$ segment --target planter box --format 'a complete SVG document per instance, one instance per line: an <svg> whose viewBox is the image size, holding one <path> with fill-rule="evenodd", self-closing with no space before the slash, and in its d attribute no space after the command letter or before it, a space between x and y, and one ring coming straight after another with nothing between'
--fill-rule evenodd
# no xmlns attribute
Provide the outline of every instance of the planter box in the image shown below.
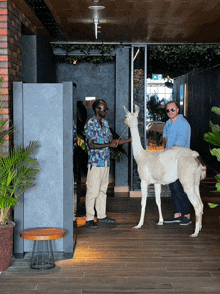
<svg viewBox="0 0 220 294"><path fill-rule="evenodd" d="M12 257L13 251L13 229L15 225L15 223L11 221L9 221L9 223L5 225L0 226L0 272L7 270L10 265Z"/></svg>

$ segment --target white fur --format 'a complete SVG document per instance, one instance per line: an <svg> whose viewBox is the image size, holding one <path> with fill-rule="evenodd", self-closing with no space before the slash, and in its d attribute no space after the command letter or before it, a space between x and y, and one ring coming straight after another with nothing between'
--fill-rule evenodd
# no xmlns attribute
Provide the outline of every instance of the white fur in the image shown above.
<svg viewBox="0 0 220 294"><path fill-rule="evenodd" d="M204 168L196 158L199 154L197 152L187 148L175 147L166 150L146 152L142 147L138 130L138 119L139 107L135 104L135 113L131 113L124 107L127 116L126 117L125 122L130 128L132 139L133 154L137 164L138 172L141 182L142 201L141 202L141 215L139 223L133 228L140 229L144 222L148 185L150 184L154 184L155 190L156 201L159 213L159 220L158 225L163 225L163 218L161 210L161 201L160 197L161 191L161 185L172 183L179 179L188 197L194 208L196 217L195 230L194 234L190 235L192 237L196 237L201 229L202 227L203 204L200 197L199 188L200 180L206 177L206 168Z"/></svg>

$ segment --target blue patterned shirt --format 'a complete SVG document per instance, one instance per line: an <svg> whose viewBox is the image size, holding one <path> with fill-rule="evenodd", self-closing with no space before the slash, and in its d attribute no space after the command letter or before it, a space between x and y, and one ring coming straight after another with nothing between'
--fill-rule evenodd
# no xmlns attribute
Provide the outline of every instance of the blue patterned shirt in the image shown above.
<svg viewBox="0 0 220 294"><path fill-rule="evenodd" d="M103 126L100 125L96 117L97 116L94 116L88 121L84 128L86 137L87 140L92 139L94 140L94 143L100 144L104 144L109 143L109 140L112 136L108 123L106 120L102 119L103 123ZM110 149L111 148L107 147L106 148L98 149L89 149L88 147L88 164L98 167L104 167L105 165L105 161L107 161L107 165L109 168L110 164Z"/></svg>

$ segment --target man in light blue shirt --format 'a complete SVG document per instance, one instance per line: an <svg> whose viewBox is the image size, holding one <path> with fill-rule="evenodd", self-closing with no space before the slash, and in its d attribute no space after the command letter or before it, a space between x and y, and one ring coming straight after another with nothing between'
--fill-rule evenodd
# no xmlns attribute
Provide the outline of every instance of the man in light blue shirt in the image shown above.
<svg viewBox="0 0 220 294"><path fill-rule="evenodd" d="M166 106L166 110L169 120L167 121L163 131L163 136L165 143L166 148L181 147L190 148L191 128L187 120L182 116L184 115L179 114L179 107L176 101L169 101ZM178 222L182 225L188 225L192 223L192 221L190 218L190 207L188 198L179 180L178 180L173 183L169 184L169 187L171 191L171 195L173 202L174 214L175 215L165 220L164 219L164 223L171 223Z"/></svg>
<svg viewBox="0 0 220 294"><path fill-rule="evenodd" d="M182 114L178 114L178 118L174 121L172 122L170 118L167 122L164 128L163 133L163 137L167 137L167 141L166 148L171 148L175 145L181 147L190 148L190 144L191 130L190 126L186 119L184 118ZM168 117L169 115L173 115L173 113L168 113Z"/></svg>

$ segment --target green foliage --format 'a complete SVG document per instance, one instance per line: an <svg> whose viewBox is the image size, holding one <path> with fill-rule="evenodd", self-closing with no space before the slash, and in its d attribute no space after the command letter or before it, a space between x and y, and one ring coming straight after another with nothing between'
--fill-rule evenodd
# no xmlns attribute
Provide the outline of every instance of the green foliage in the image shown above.
<svg viewBox="0 0 220 294"><path fill-rule="evenodd" d="M220 108L216 107L212 107L212 111L218 115L220 115Z"/></svg>
<svg viewBox="0 0 220 294"><path fill-rule="evenodd" d="M204 139L208 142L215 146L220 147L220 129L219 125L215 124L214 124L210 121L211 132L204 134ZM213 156L216 156L218 161L220 161L220 148L215 148L211 150L210 151ZM220 193L220 174L219 174L215 177L218 183L216 185L217 191L219 191ZM220 108L216 107L214 107L210 110L213 112L217 114L218 115L220 115ZM220 204L217 204L209 203L210 208L214 208L218 206L220 206ZM219 223L220 221L220 216L219 218Z"/></svg>
<svg viewBox="0 0 220 294"><path fill-rule="evenodd" d="M0 158L0 205L1 211L4 211L3 222L5 222L8 212L11 206L18 204L18 198L23 192L32 187L35 186L34 180L39 170L37 160L31 157L31 156L35 149L39 147L39 143L33 141L25 148L18 146L16 149L14 148L10 151L8 155L2 155Z"/></svg>
<svg viewBox="0 0 220 294"><path fill-rule="evenodd" d="M182 75L197 69L206 69L220 65L220 45L210 45L206 44L204 45L166 45L168 46L160 45L148 45L147 49L148 67L147 69L148 77L151 78L153 74L157 73L174 78ZM66 55L56 55L56 61L74 64L78 62L87 62L94 63L110 62L115 60L115 56L111 56L111 52L121 46L112 44L111 45L101 44L52 44L52 48L60 48L66 51ZM93 50L98 50L101 55L97 56L93 55ZM76 54L72 55L75 50ZM77 51L82 54L77 54Z"/></svg>
<svg viewBox="0 0 220 294"><path fill-rule="evenodd" d="M26 190L36 185L34 182L36 175L39 171L39 166L37 160L31 157L31 156L35 149L39 147L39 143L33 141L25 148L19 146L15 149L10 150L8 154L0 156L0 201L1 217L0 224L3 224L7 222L7 215L11 207L18 203L18 197ZM13 130L13 127L7 129L8 120L3 118L2 109L0 109L0 151L4 143L6 136L9 136Z"/></svg>
<svg viewBox="0 0 220 294"><path fill-rule="evenodd" d="M205 69L219 65L220 65L220 45L171 45L165 46L161 45L157 46L149 45L148 48L148 77L151 78L152 74L158 73L174 78L182 75L197 69Z"/></svg>
<svg viewBox="0 0 220 294"><path fill-rule="evenodd" d="M220 161L220 148L218 149L215 148L210 151L213 156L216 156L218 161Z"/></svg>
<svg viewBox="0 0 220 294"><path fill-rule="evenodd" d="M151 96L147 102L147 105L146 105L149 112L149 117L147 118L153 121L161 121L165 122L167 121L167 117L165 109L165 101L164 99L157 101L158 100L154 97L156 96Z"/></svg>
<svg viewBox="0 0 220 294"><path fill-rule="evenodd" d="M54 48L58 48L62 49L66 51L66 55L56 55L56 62L75 64L79 62L89 62L95 64L97 63L110 62L115 60L115 56L109 54L113 51L118 47L117 45L93 44L94 45L88 44L52 44L53 49ZM92 54L92 50L97 50L101 55L97 56ZM80 51L81 55L77 54L77 51ZM75 54L71 53L71 56L69 53L71 52L76 52Z"/></svg>
<svg viewBox="0 0 220 294"><path fill-rule="evenodd" d="M208 203L209 207L211 208L215 208L219 206L220 206L220 204L218 203Z"/></svg>

